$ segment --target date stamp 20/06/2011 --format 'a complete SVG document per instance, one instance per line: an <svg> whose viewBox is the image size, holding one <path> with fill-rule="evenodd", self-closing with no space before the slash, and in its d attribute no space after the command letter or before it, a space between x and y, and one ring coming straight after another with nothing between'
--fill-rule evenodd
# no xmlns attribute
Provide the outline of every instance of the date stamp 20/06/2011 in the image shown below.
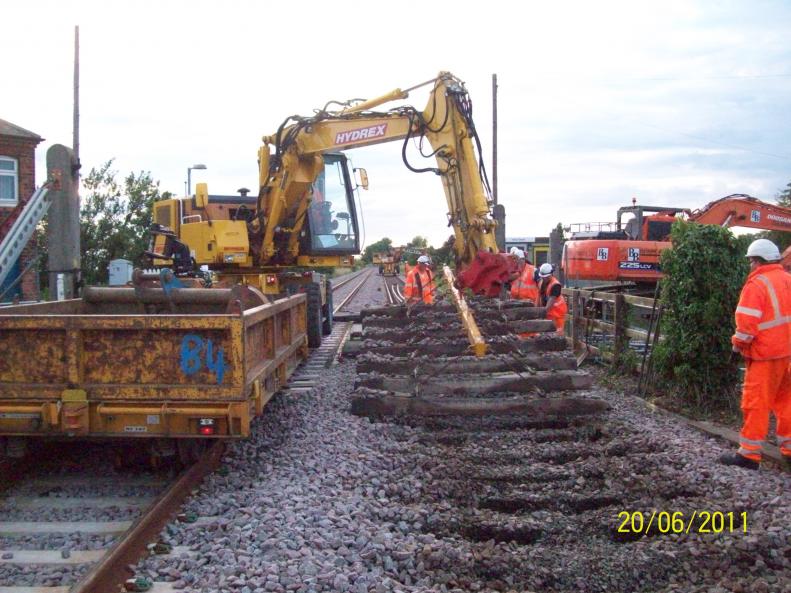
<svg viewBox="0 0 791 593"><path fill-rule="evenodd" d="M676 512L654 510L650 512L636 511L622 511L618 513L618 532L647 535L651 534L728 533L747 533L748 527L748 519L747 512L732 512L696 510L691 512L675 511Z"/></svg>

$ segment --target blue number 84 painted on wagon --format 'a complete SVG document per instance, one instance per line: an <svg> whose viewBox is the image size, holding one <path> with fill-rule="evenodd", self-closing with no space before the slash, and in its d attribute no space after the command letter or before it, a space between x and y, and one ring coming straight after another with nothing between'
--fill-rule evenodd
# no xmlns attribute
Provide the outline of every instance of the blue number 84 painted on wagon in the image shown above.
<svg viewBox="0 0 791 593"><path fill-rule="evenodd" d="M222 383L226 366L224 359L224 349L221 347L215 350L214 344L211 339L204 340L202 337L195 334L186 334L183 339L181 346L180 363L181 369L184 374L188 376L198 373L205 365L208 371L214 374L218 384Z"/></svg>

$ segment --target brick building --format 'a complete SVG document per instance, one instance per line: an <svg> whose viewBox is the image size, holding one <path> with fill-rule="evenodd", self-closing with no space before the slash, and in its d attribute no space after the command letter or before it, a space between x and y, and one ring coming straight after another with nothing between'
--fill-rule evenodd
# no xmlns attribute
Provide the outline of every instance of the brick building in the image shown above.
<svg viewBox="0 0 791 593"><path fill-rule="evenodd" d="M40 136L0 118L0 240L9 232L10 228L35 190L35 148L44 140ZM38 276L35 267L26 274L21 282L2 299L9 300L17 296L23 300L37 300L39 296ZM18 277L35 255L34 240L31 240L14 266L4 284L0 288L0 295Z"/></svg>

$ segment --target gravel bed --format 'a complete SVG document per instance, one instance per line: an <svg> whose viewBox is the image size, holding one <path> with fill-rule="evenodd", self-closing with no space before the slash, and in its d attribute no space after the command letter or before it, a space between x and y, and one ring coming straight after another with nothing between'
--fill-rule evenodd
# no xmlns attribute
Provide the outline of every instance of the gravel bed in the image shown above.
<svg viewBox="0 0 791 593"><path fill-rule="evenodd" d="M115 521L128 521L133 520L140 515L142 507L112 507L88 508L77 508L25 509L16 509L2 510L2 521L23 521L34 522L45 521L60 522L83 521L96 522Z"/></svg>
<svg viewBox="0 0 791 593"><path fill-rule="evenodd" d="M90 569L90 565L28 565L0 564L0 586L60 586L66 583L70 584L75 582Z"/></svg>
<svg viewBox="0 0 791 593"><path fill-rule="evenodd" d="M54 499L77 498L118 497L131 497L135 498L146 497L156 497L162 490L164 485L135 485L90 483L90 478L86 478L85 484L50 487L42 487L29 483L23 483L3 494L9 497L19 496L50 497ZM0 517L5 511L0 508ZM123 479L122 473L118 478Z"/></svg>
<svg viewBox="0 0 791 593"><path fill-rule="evenodd" d="M403 420L397 423L374 423L348 414L355 366L345 362L322 376L322 388L302 395L276 396L255 426L251 439L231 444L224 462L229 474L209 476L187 504L187 509L215 519L210 525L169 524L162 536L172 544L190 546L194 555L150 557L138 564L138 572L188 591L223 591L245 593L298 591L414 591L687 592L791 592L791 476L769 469L753 472L717 464L716 457L732 447L679 424L665 415L649 413L640 401L600 388L570 394L605 398L613 410L599 420L549 423L543 427L518 418ZM748 533L624 536L617 531L619 511L696 511L748 512Z"/></svg>
<svg viewBox="0 0 791 593"><path fill-rule="evenodd" d="M62 550L66 549L73 550L99 550L109 547L116 538L112 535L90 534L73 533L75 534L44 534L0 537L0 549L13 550Z"/></svg>

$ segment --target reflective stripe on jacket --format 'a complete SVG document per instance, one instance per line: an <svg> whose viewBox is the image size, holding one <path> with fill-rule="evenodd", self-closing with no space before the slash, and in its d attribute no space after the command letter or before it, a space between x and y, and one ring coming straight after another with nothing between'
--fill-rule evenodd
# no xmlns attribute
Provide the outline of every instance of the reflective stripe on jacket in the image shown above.
<svg viewBox="0 0 791 593"><path fill-rule="evenodd" d="M511 284L511 297L515 299L524 300L531 300L536 303L538 302L538 286L535 281L535 267L528 263L526 263L518 278Z"/></svg>
<svg viewBox="0 0 791 593"><path fill-rule="evenodd" d="M557 297L553 305L547 313L547 318L552 319L558 318L566 315L568 310L566 302L562 294ZM543 288L541 296L542 296L542 303L545 307L548 300L550 291L554 285L560 285L560 282L552 275L549 280Z"/></svg>
<svg viewBox="0 0 791 593"><path fill-rule="evenodd" d="M433 278L430 270L428 268L422 274L417 266L411 270L406 278L406 282L404 290L404 294L407 299L416 298L422 298L422 302L426 304L433 304L433 297L434 289Z"/></svg>
<svg viewBox="0 0 791 593"><path fill-rule="evenodd" d="M744 356L753 360L770 360L791 356L791 277L780 264L769 264L760 266L750 273L742 290L735 314L736 329L732 339L732 344L738 347Z"/></svg>

